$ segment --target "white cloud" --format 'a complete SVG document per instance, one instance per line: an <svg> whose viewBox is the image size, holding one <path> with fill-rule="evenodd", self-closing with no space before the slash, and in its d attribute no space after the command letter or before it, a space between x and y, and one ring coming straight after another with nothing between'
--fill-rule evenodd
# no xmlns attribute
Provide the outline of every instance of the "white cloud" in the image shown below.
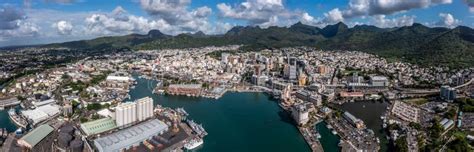
<svg viewBox="0 0 474 152"><path fill-rule="evenodd" d="M327 18L326 19L325 21L329 23L333 23L340 22L344 21L344 19L341 11L337 8L336 8L332 10L327 13L326 13L323 15Z"/></svg>
<svg viewBox="0 0 474 152"><path fill-rule="evenodd" d="M448 27L449 28L453 28L458 25L459 25L460 21L459 20L454 18L452 14L448 13L440 13L439 16L441 19L437 24L437 25L442 26Z"/></svg>
<svg viewBox="0 0 474 152"><path fill-rule="evenodd" d="M212 9L206 6L201 7L194 9L188 10L191 0L140 0L141 7L150 15L156 20L161 20L173 27L167 32L170 34L176 34L186 32L192 32L201 31L209 33L212 28L210 23L208 22L208 18L212 13Z"/></svg>
<svg viewBox="0 0 474 152"><path fill-rule="evenodd" d="M40 29L37 25L29 21L27 17L25 16L23 11L19 9L12 6L7 5L3 5L1 6L0 7L0 39L3 41L13 38L22 37L32 37L37 36Z"/></svg>
<svg viewBox="0 0 474 152"><path fill-rule="evenodd" d="M23 11L16 8L12 6L4 5L5 6L0 6L0 30L8 30L15 29L19 27L19 23L26 18Z"/></svg>
<svg viewBox="0 0 474 152"><path fill-rule="evenodd" d="M62 20L60 21L59 21L53 24L52 27L57 29L58 33L62 35L67 35L71 34L72 30L73 30L73 26L70 22Z"/></svg>
<svg viewBox="0 0 474 152"><path fill-rule="evenodd" d="M89 34L98 35L114 35L136 33L145 33L153 29L168 29L170 26L166 21L162 20L150 20L140 16L136 16L128 14L119 13L118 15L116 11L114 11L110 14L104 14L106 13L98 14L93 14L88 17L84 21L86 25L87 31Z"/></svg>
<svg viewBox="0 0 474 152"><path fill-rule="evenodd" d="M372 24L373 24L376 26L383 28L387 28L405 26L410 26L413 24L416 17L414 16L408 16L404 15L400 17L396 18L388 19L387 20L386 15L375 15L374 17L373 15L373 20Z"/></svg>
<svg viewBox="0 0 474 152"><path fill-rule="evenodd" d="M282 0L247 0L241 3L232 5L224 3L217 4L217 7L220 13L219 14L221 17L240 20L246 21L252 25L259 25L265 27L278 25L279 26L287 26L294 23L298 21L306 22L306 24L315 24L316 20L306 12L298 11L293 11L286 9L283 4Z"/></svg>
<svg viewBox="0 0 474 152"><path fill-rule="evenodd" d="M342 18L338 16L339 12L335 11L338 8L331 10L333 15L325 15L326 17L325 21L334 21L336 14L338 20L342 20L357 17L361 17L383 15L388 15L401 12L404 12L412 9L425 8L435 5L444 4L448 4L452 3L452 0L350 0L347 8L340 10L342 13ZM324 14L330 14L330 12ZM377 18L381 19L380 16Z"/></svg>

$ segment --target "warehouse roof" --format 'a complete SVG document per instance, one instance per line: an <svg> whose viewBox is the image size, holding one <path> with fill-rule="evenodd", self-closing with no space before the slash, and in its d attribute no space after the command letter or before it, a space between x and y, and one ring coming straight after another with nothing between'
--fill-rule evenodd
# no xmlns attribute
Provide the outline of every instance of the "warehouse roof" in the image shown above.
<svg viewBox="0 0 474 152"><path fill-rule="evenodd" d="M38 127L32 131L21 138L22 139L19 139L24 141L33 147L37 144L53 131L55 129L50 126L46 124L45 124Z"/></svg>
<svg viewBox="0 0 474 152"><path fill-rule="evenodd" d="M104 118L88 122L84 123L83 122L80 126L84 133L89 136L90 135L102 133L113 129L117 127L117 126L114 119L107 117L109 118Z"/></svg>
<svg viewBox="0 0 474 152"><path fill-rule="evenodd" d="M120 151L120 149L128 147L141 142L154 136L162 133L168 129L168 126L163 122L157 119L154 119L147 121L125 129L119 131L102 137L95 140L94 141L95 146L97 147L98 151L105 151L109 152Z"/></svg>

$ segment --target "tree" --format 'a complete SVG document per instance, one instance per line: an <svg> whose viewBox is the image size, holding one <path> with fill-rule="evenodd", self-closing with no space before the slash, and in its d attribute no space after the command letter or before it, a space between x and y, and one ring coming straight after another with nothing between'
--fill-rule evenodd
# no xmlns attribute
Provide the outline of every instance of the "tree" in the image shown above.
<svg viewBox="0 0 474 152"><path fill-rule="evenodd" d="M400 152L408 152L408 144L406 138L406 136L402 136L398 138L395 142L395 151Z"/></svg>

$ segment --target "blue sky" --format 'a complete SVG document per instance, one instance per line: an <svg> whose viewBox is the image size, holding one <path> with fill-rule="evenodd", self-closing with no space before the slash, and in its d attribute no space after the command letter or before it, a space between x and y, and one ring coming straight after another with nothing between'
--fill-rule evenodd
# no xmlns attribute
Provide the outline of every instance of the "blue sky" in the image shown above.
<svg viewBox="0 0 474 152"><path fill-rule="evenodd" d="M322 27L342 21L350 26L361 24L367 24L382 27L393 27L408 26L416 22L432 27L436 26L453 28L459 25L474 27L474 0L22 0L0 0L0 46L39 44L88 39L105 36L123 35L133 33L146 33L152 29L158 29L164 33L174 35L181 33L202 31L207 34L222 34L234 26L239 25L257 25L262 27L277 26L289 26L298 22L310 25Z"/></svg>

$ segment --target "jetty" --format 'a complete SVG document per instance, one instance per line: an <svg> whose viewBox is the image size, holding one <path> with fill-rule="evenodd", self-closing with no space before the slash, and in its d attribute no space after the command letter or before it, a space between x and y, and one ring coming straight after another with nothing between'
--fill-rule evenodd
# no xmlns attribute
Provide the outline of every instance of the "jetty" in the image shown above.
<svg viewBox="0 0 474 152"><path fill-rule="evenodd" d="M0 99L0 109L4 109L3 108L17 105L21 103L16 97L10 97L12 98L8 98Z"/></svg>

